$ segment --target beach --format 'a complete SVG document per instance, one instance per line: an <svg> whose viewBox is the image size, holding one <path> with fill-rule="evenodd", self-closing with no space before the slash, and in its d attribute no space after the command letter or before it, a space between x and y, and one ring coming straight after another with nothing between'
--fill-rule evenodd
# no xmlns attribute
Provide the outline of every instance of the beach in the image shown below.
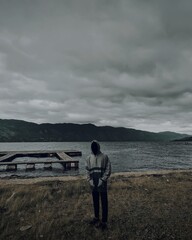
<svg viewBox="0 0 192 240"><path fill-rule="evenodd" d="M128 172L114 173L110 178L108 186L109 210L109 217L108 230L102 231L93 227L88 224L89 219L93 216L92 201L89 187L87 183L84 175L80 176L46 177L19 179L21 178L0 179L0 192L1 196L0 203L1 222L0 229L0 239L115 239L191 239L192 233L192 170L164 170L162 171L136 172Z"/></svg>

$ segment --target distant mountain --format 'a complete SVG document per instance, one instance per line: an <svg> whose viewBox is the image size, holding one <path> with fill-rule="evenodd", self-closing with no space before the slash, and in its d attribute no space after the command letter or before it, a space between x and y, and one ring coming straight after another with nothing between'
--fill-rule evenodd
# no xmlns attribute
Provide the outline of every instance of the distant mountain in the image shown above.
<svg viewBox="0 0 192 240"><path fill-rule="evenodd" d="M20 120L0 120L0 142L53 142L78 141L76 142L89 141L96 139L99 141L168 141L189 136L187 135L169 132L156 133L120 127L116 128L115 127L105 126L99 127L92 124L82 124L62 123L52 124L48 123L38 124L24 121Z"/></svg>
<svg viewBox="0 0 192 240"><path fill-rule="evenodd" d="M175 132L166 131L164 132L160 132L158 133L165 137L171 139L169 140L173 140L178 139L176 140L180 139L185 138L190 136L186 134L175 133Z"/></svg>
<svg viewBox="0 0 192 240"><path fill-rule="evenodd" d="M174 140L176 141L181 141L188 142L192 141L192 136L188 137L186 137L179 139Z"/></svg>

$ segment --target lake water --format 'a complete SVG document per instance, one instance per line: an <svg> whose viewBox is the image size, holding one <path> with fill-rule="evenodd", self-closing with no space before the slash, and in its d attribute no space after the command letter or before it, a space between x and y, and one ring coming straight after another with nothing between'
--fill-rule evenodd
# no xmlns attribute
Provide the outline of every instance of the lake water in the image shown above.
<svg viewBox="0 0 192 240"><path fill-rule="evenodd" d="M101 151L107 154L111 160L113 172L134 171L142 171L166 169L185 169L192 168L192 143L187 144L183 142L101 142ZM79 170L70 170L64 172L62 166L59 164L53 164L53 171L43 170L43 164L38 164L36 171L26 172L25 170L25 166L23 165L18 166L18 170L14 172L6 172L4 167L0 167L0 177L4 177L13 175L30 177L49 176L74 175L85 174L84 165L86 156L90 154L90 142L43 142L39 143L0 143L0 151L16 151L39 150L77 150L82 152L82 157L74 157L79 160ZM30 158L22 158L17 160L27 161Z"/></svg>

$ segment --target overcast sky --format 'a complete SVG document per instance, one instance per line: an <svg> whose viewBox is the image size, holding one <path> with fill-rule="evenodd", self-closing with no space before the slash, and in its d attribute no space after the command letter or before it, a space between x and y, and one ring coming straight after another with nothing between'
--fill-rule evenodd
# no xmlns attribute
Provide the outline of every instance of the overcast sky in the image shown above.
<svg viewBox="0 0 192 240"><path fill-rule="evenodd" d="M156 132L163 131L173 131L192 134L192 0L187 0L0 0L0 119L20 119L40 123L44 122L57 123L69 122L74 123L91 123L98 125L120 126Z"/></svg>

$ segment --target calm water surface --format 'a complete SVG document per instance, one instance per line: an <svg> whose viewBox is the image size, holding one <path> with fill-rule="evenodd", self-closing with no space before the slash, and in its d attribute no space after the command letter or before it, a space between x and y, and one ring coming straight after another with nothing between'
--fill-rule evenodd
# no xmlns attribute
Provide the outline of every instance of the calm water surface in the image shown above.
<svg viewBox="0 0 192 240"><path fill-rule="evenodd" d="M112 172L133 171L141 171L165 169L185 169L192 168L192 143L187 144L183 142L101 142L101 149L104 153L108 154L112 164ZM82 152L82 157L74 157L79 160L79 170L73 171L72 170L64 172L60 164L53 164L53 171L45 171L43 168L43 164L38 164L35 171L29 172L25 172L25 166L23 165L18 166L18 170L14 172L5 172L5 167L0 167L0 177L4 177L12 175L23 176L31 176L35 177L44 176L53 176L70 175L85 174L84 165L85 160L86 156L90 154L90 142L43 142L39 143L0 143L0 151L13 151L42 150L77 150ZM16 160L28 161L30 158L17 158Z"/></svg>

